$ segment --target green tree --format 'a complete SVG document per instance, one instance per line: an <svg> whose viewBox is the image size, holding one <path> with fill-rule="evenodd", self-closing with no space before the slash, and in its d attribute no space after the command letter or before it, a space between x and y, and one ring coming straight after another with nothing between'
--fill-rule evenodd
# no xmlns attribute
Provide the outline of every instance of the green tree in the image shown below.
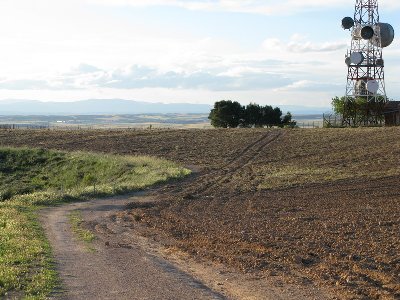
<svg viewBox="0 0 400 300"><path fill-rule="evenodd" d="M251 103L245 107L244 114L243 122L242 123L243 127L262 127L263 125L263 111L262 106L261 108L259 104Z"/></svg>
<svg viewBox="0 0 400 300"><path fill-rule="evenodd" d="M277 125L281 123L281 118L283 113L282 112L280 108L279 107L275 107L273 110L273 118L272 120L274 125Z"/></svg>
<svg viewBox="0 0 400 300"><path fill-rule="evenodd" d="M211 125L218 128L235 128L239 126L239 125L243 123L244 111L245 111L244 107L239 104L238 102L229 100L224 100L215 102L214 107L211 111L208 118L211 120Z"/></svg>
<svg viewBox="0 0 400 300"><path fill-rule="evenodd" d="M271 107L273 106L265 105L267 106L262 107L262 113L263 117L262 118L262 122L263 126L266 126L271 127L275 125L279 125L281 123L281 119L282 113L281 109L277 107L275 108Z"/></svg>
<svg viewBox="0 0 400 300"><path fill-rule="evenodd" d="M229 100L223 100L221 101L215 102L214 107L211 111L208 118L211 120L211 126L223 128L235 128L239 126L244 127L253 127L260 128L266 126L270 127L275 126L291 125L292 126L296 125L296 122L292 120L292 116L289 111L282 119L282 112L280 108L267 105L263 106L253 103L251 103L245 107L241 106L238 102Z"/></svg>
<svg viewBox="0 0 400 300"><path fill-rule="evenodd" d="M293 117L291 113L289 112L287 112L285 116L282 118L282 122L281 122L283 126L295 127L297 123L297 122L293 120Z"/></svg>
<svg viewBox="0 0 400 300"><path fill-rule="evenodd" d="M382 122L384 118L383 112L386 100L383 96L379 97L371 97L363 96L358 98L350 97L336 97L332 99L332 103L333 111L337 114L341 115L343 120L343 125L352 126L369 125L374 124L378 124Z"/></svg>
<svg viewBox="0 0 400 300"><path fill-rule="evenodd" d="M282 118L282 124L290 124L288 123L292 122L292 114L290 112L286 112L288 113Z"/></svg>
<svg viewBox="0 0 400 300"><path fill-rule="evenodd" d="M332 105L333 111L337 114L343 115L344 113L345 103L346 97L342 97L340 98L336 96L337 97L333 98L331 103Z"/></svg>

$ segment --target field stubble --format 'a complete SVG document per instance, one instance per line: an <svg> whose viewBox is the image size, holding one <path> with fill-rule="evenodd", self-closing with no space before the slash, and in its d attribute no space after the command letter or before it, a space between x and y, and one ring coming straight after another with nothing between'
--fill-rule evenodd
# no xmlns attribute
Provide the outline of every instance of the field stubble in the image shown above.
<svg viewBox="0 0 400 300"><path fill-rule="evenodd" d="M285 274L287 280L307 284L311 282L332 288L339 297L361 299L400 299L400 193L398 188L400 171L400 130L396 128L375 128L371 129L265 130L261 129L251 130L111 131L0 131L0 140L3 145L26 145L71 150L84 150L125 154L147 154L172 159L188 166L196 166L198 172L185 181L158 189L153 193L161 200L155 205L130 209L126 213L134 216L133 220L147 224L151 230L166 235L170 240L171 247L177 247L197 257L221 262L246 272L260 272L268 275Z"/></svg>

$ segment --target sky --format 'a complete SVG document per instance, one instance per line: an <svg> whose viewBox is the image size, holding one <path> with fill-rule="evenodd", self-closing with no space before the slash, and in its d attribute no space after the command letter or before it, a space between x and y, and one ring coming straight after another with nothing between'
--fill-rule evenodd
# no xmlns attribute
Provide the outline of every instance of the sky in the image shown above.
<svg viewBox="0 0 400 300"><path fill-rule="evenodd" d="M332 97L344 95L347 72L344 57L351 41L350 32L341 29L341 19L346 16L353 16L355 0L264 0L34 0L0 0L0 101L12 99L32 99L46 101L72 101L88 99L109 99L114 98L167 103L199 103L210 104L223 99L235 100L245 104L251 102L274 105L299 105L329 107ZM386 87L388 98L400 99L400 40L396 38L391 46L384 49ZM392 24L396 32L400 27L400 0L380 0L379 4L380 20Z"/></svg>

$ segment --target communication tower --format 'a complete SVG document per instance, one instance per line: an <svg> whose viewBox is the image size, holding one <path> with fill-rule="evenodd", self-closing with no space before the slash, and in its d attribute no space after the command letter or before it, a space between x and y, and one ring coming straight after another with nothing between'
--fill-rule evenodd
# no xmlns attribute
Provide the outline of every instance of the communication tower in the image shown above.
<svg viewBox="0 0 400 300"><path fill-rule="evenodd" d="M351 47L345 56L345 62L348 67L347 81L342 123L347 126L366 125L378 124L382 122L383 116L383 110L387 101L384 77L384 62L382 54L382 49L390 45L394 38L394 28L389 24L380 22L378 7L378 0L356 0L354 18L346 17L342 20L342 27L351 31ZM363 113L357 117L354 114L355 107L362 108Z"/></svg>

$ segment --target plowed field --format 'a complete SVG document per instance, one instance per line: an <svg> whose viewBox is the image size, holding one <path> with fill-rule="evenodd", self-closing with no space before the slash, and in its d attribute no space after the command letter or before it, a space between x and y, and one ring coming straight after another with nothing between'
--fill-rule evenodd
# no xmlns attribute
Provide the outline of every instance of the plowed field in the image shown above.
<svg viewBox="0 0 400 300"><path fill-rule="evenodd" d="M126 154L149 154L177 161L194 169L194 174L185 181L157 189L153 194L159 201L141 208L133 206L125 213L137 222L148 225L150 231L161 234L170 247L176 247L198 257L218 261L246 272L253 272L270 276L283 275L289 281L305 284L314 283L333 289L338 298L371 299L400 299L400 131L397 127L368 129L267 130L263 129L223 130L139 131L0 131L0 145L23 145L70 150L85 150Z"/></svg>

